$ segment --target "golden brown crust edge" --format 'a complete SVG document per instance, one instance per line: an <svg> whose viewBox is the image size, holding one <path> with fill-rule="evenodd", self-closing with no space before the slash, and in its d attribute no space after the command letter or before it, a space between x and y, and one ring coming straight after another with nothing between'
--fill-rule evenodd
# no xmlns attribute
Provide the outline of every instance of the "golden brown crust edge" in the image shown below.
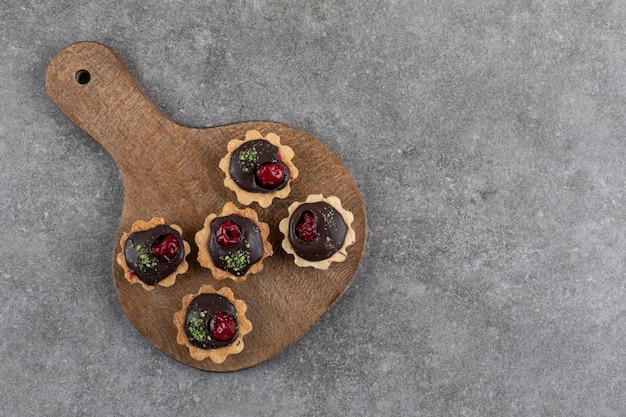
<svg viewBox="0 0 626 417"><path fill-rule="evenodd" d="M116 257L116 263L124 270L124 276L130 284L135 284L139 283L145 290L149 291L153 290L156 286L169 287L174 285L177 276L186 273L189 265L186 258L191 251L189 243L183 239L184 253L183 259L174 272L163 279L153 286L147 284L138 278L132 271L126 262L124 254L125 243L129 236L138 231L144 231L149 230L157 226L165 224L164 218L154 217L150 221L138 220L133 223L129 232L123 232L120 241L121 251ZM178 232L182 238L183 234L182 230L177 224L171 224L170 227Z"/></svg>
<svg viewBox="0 0 626 417"><path fill-rule="evenodd" d="M270 232L269 225L260 221L256 212L252 208L238 209L233 202L228 202L224 204L221 214L210 213L205 219L204 225L202 229L196 233L195 238L196 245L198 246L198 262L202 267L210 269L214 278L218 280L231 279L236 282L240 282L246 280L248 275L260 272L263 268L263 260L273 254L273 248L268 240ZM214 265L209 249L209 244L211 235L210 224L215 218L228 216L232 214L236 214L240 216L245 217L253 221L259 229L263 248L262 258L252 265L244 275L238 276L232 274Z"/></svg>
<svg viewBox="0 0 626 417"><path fill-rule="evenodd" d="M274 198L284 198L289 195L291 182L297 178L299 173L297 168L293 163L294 152L292 148L286 145L281 145L279 136L273 133L268 133L264 138L260 132L255 130L251 130L246 133L244 140L234 139L228 142L227 147L228 153L220 160L219 167L226 176L224 180L224 185L229 189L235 192L237 196L237 200L244 205L249 205L253 202L257 202L261 207L266 208L270 206ZM230 163L233 152L245 142L259 139L263 139L269 142L278 148L282 162L290 169L290 179L286 186L280 190L268 193L253 193L242 189L235 183L230 174Z"/></svg>
<svg viewBox="0 0 626 417"><path fill-rule="evenodd" d="M356 239L355 232L351 225L354 219L353 213L343 208L340 199L335 196L330 196L326 198L321 194L312 194L307 197L306 202L295 202L290 205L288 209L288 216L280 221L279 226L279 230L285 236L281 245L285 252L294 256L294 263L300 267L311 267L322 270L328 269L332 262L343 262L347 257L347 247L355 243ZM346 235L342 247L330 257L326 259L318 261L309 261L298 256L292 246L289 240L289 220L297 208L302 204L307 203L322 202L322 201L334 207L341 215L346 223L347 229Z"/></svg>
<svg viewBox="0 0 626 417"><path fill-rule="evenodd" d="M252 331L253 327L251 322L246 318L247 304L242 300L235 299L233 292L228 287L224 287L219 290L215 290L211 285L205 285L198 290L197 294L186 294L182 299L182 309L176 312L173 318L173 322L177 330L177 343L188 348L190 356L196 360L201 361L210 358L214 363L219 364L223 363L228 355L240 353L244 347L243 337ZM227 346L221 348L211 349L201 349L191 344L188 340L185 328L187 310L192 300L197 296L204 293L210 293L222 295L230 301L235 308L237 313L238 335L234 342Z"/></svg>

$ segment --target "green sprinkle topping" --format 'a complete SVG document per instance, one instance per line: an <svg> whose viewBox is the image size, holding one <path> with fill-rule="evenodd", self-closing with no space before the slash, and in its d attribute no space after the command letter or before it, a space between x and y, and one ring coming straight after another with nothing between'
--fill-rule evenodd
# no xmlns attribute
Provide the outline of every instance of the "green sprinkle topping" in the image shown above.
<svg viewBox="0 0 626 417"><path fill-rule="evenodd" d="M239 159L240 161L251 162L256 162L257 158L258 158L258 154L255 148L250 148L248 149L242 150L239 155Z"/></svg>
<svg viewBox="0 0 626 417"><path fill-rule="evenodd" d="M144 270L147 268L154 268L157 264L157 260L151 257L147 248L142 247L141 245L137 245L136 247L138 255L139 264L138 265L140 269Z"/></svg>
<svg viewBox="0 0 626 417"><path fill-rule="evenodd" d="M243 271L250 263L250 252L239 249L237 252L222 256L218 259L225 263L225 268L232 271L237 274Z"/></svg>
<svg viewBox="0 0 626 417"><path fill-rule="evenodd" d="M322 214L323 217L327 228L329 227L334 230L337 230L337 226L333 219L334 215L334 211L332 207L327 207L323 210L325 210Z"/></svg>
<svg viewBox="0 0 626 417"><path fill-rule="evenodd" d="M199 340L210 339L207 333L207 330L204 325L204 321L205 311L199 314L202 317L195 317L190 320L188 328L190 334L195 340Z"/></svg>
<svg viewBox="0 0 626 417"><path fill-rule="evenodd" d="M244 173L250 173L253 167L259 156L257 151L254 147L242 150L241 151L238 157L241 169Z"/></svg>

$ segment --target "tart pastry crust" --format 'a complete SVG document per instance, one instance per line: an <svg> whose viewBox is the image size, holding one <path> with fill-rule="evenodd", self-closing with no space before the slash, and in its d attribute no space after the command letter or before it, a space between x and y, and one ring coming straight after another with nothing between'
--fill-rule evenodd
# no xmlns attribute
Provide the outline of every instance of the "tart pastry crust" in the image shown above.
<svg viewBox="0 0 626 417"><path fill-rule="evenodd" d="M244 347L243 337L252 331L252 323L246 318L247 304L242 300L236 299L231 289L226 287L217 290L210 285L205 285L200 288L197 294L186 294L182 299L182 309L178 311L174 314L173 322L177 329L177 343L188 348L190 356L196 360L201 361L210 358L214 363L219 364L223 363L228 355L240 353ZM228 299L232 303L236 310L237 316L238 331L237 336L233 342L227 346L213 349L203 349L195 346L190 343L185 329L187 310L194 298L203 293L210 294L218 294Z"/></svg>
<svg viewBox="0 0 626 417"><path fill-rule="evenodd" d="M335 196L330 196L326 198L321 194L312 194L307 197L306 202L295 202L290 205L288 209L288 216L280 221L279 226L279 230L284 236L282 243L282 247L286 253L293 255L295 264L300 267L311 267L322 270L328 269L332 262L343 262L347 257L347 247L355 243L355 232L351 225L354 219L353 213L343 208L340 199ZM289 226L290 220L293 214L300 205L307 203L316 203L319 202L324 202L336 209L343 219L347 227L343 245L334 254L327 258L317 261L311 261L303 258L297 255L289 239Z"/></svg>
<svg viewBox="0 0 626 417"><path fill-rule="evenodd" d="M202 267L210 269L214 278L218 280L231 279L236 282L240 282L245 280L249 274L254 274L263 270L263 260L273 254L273 249L271 244L268 240L270 229L268 224L260 221L256 212L252 208L238 209L233 202L228 202L223 206L221 214L212 213L205 218L204 227L195 234L195 241L198 247L198 262ZM214 219L227 216L232 214L235 214L249 219L255 223L259 230L261 241L263 246L261 258L249 267L245 274L238 276L216 266L213 261L209 248L211 237L211 223Z"/></svg>
<svg viewBox="0 0 626 417"><path fill-rule="evenodd" d="M129 266L126 261L124 253L124 247L129 236L136 232L150 230L160 225L165 225L164 218L154 217L149 221L138 220L133 223L129 232L124 232L121 237L120 241L121 251L116 258L116 262L124 271L124 277L132 284L139 283L145 290L150 291L158 285L164 287L169 287L174 285L177 276L188 271L188 263L186 259L187 255L191 252L190 246L188 242L183 239L184 255L183 259L174 272L157 282L156 285L149 285L139 279ZM182 229L176 224L168 225L183 237Z"/></svg>
<svg viewBox="0 0 626 417"><path fill-rule="evenodd" d="M279 136L273 133L268 133L265 137L259 132L255 130L251 130L246 133L244 140L234 139L228 142L227 147L228 153L220 160L219 167L225 174L224 185L229 189L235 192L237 196L237 200L244 205L248 205L256 201L261 207L266 208L270 206L274 198L284 198L288 196L290 192L290 182L298 177L298 169L292 162L294 155L292 148L286 145L281 145ZM272 192L262 193L250 192L239 187L230 174L230 165L233 152L245 142L262 139L277 147L282 162L286 165L290 172L290 177L284 188Z"/></svg>

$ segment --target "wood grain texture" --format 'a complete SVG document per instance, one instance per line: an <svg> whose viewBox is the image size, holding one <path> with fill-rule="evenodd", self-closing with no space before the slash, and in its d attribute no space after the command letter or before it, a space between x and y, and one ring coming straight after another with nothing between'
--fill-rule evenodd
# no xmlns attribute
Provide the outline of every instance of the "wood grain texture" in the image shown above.
<svg viewBox="0 0 626 417"><path fill-rule="evenodd" d="M119 238L138 219L148 220L155 215L182 227L184 239L191 244L188 273L178 277L175 285L169 288L158 287L149 292L126 281L120 268L114 263L114 282L118 297L129 319L145 338L167 355L191 366L208 371L233 371L256 365L276 355L302 336L340 297L353 280L364 252L366 237L366 214L357 186L345 167L329 148L307 133L283 124L259 121L206 128L192 128L178 125L160 113L146 96L120 60L107 46L92 42L81 42L64 49L50 62L46 75L46 89L52 100L69 119L103 146L112 157L120 170L124 186L124 204L113 256L120 251ZM271 228L270 239L275 254L265 260L263 271L240 283L214 280L209 270L199 267L194 236L210 213L219 213L225 202L232 201L241 208L234 193L223 186L224 175L218 168L219 159L226 155L226 143L233 138L243 138L248 130L258 130L264 135L272 131L295 151L294 163L301 173L292 184L291 194L284 200L276 200L265 210L255 203L250 205ZM229 286L238 299L245 300L248 305L247 317L253 322L254 330L244 338L245 348L240 354L230 356L220 366L208 360L200 362L189 357L187 348L176 343L176 330L172 322L173 314L181 308L181 298L188 293L196 293L199 287L208 283L217 288ZM348 248L348 259L342 263L333 263L327 271L297 267L280 246L282 235L278 230L278 222L287 215L287 208L292 201L304 201L308 194L338 195L344 207L355 215L356 243ZM90 81L81 85L75 76L79 70L89 71Z"/></svg>

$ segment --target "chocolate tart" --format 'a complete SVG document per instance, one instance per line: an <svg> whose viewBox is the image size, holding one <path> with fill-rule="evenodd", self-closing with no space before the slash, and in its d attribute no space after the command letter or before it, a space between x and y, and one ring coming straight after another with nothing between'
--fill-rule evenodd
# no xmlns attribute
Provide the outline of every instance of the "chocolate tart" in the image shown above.
<svg viewBox="0 0 626 417"><path fill-rule="evenodd" d="M177 276L184 273L188 270L188 263L185 258L190 252L190 244L182 239L182 229L175 224L166 225L163 218L154 217L149 221L138 220L133 223L129 232L123 232L120 242L121 251L116 258L116 262L124 271L124 277L132 284L139 283L145 289L149 291L155 288L155 286L169 287L174 284Z"/></svg>
<svg viewBox="0 0 626 417"><path fill-rule="evenodd" d="M212 213L205 218L204 227L195 234L195 241L198 247L198 262L202 267L210 269L215 279L222 280L229 278L236 282L244 281L249 274L259 273L263 268L263 259L273 254L273 249L268 240L270 230L267 224L259 220L256 212L252 208L238 209L232 202L228 202L223 206L221 214Z"/></svg>
<svg viewBox="0 0 626 417"><path fill-rule="evenodd" d="M225 174L224 185L236 193L238 201L242 204L249 205L253 202L257 202L261 207L265 208L270 206L274 198L286 198L290 192L290 183L298 177L298 170L292 162L294 155L292 148L285 145L281 145L279 136L273 133L269 133L264 137L257 130L248 130L243 140L235 139L230 140L227 145L227 154L220 160L219 167Z"/></svg>
<svg viewBox="0 0 626 417"><path fill-rule="evenodd" d="M173 322L177 329L177 343L188 348L190 356L196 360L201 361L208 358L217 364L223 363L228 355L240 353L244 347L243 337L252 331L252 324L246 317L247 305L244 301L236 299L232 291L226 287L217 290L210 285L205 285L199 289L198 294L187 294L182 299L182 309L174 314Z"/></svg>
<svg viewBox="0 0 626 417"><path fill-rule="evenodd" d="M279 230L285 235L281 245L287 253L293 255L295 264L301 267L312 267L323 270L328 269L332 262L343 262L347 256L347 247L355 243L355 233L351 225L354 219L353 213L344 209L339 198L333 195L327 198L320 194L313 194L308 196L305 202L293 202L288 209L288 217L281 220L279 224Z"/></svg>

